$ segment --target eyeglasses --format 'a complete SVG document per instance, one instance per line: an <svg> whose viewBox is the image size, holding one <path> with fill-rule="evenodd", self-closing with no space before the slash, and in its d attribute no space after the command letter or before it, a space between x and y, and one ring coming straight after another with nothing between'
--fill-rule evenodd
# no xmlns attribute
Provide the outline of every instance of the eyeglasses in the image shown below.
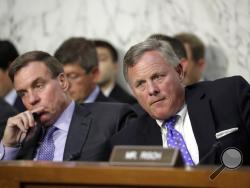
<svg viewBox="0 0 250 188"><path fill-rule="evenodd" d="M76 81L81 79L82 77L83 79L83 76L87 75L85 74L73 73L70 73L66 74L66 75L70 82L71 81Z"/></svg>

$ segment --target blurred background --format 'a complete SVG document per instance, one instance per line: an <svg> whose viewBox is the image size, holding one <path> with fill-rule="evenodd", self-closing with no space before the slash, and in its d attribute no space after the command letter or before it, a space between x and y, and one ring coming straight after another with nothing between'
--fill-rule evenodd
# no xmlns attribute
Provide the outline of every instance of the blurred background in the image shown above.
<svg viewBox="0 0 250 188"><path fill-rule="evenodd" d="M206 46L206 54L207 66L205 74L206 79L213 80L224 76L241 75L250 82L250 64L248 60L250 53L250 0L212 0L208 1L200 0L0 0L0 39L8 39L13 42L21 53L32 50L42 50L53 54L58 46L65 40L72 36L81 36L96 39L104 39L110 41L120 52L120 59L122 59L124 54L129 47L134 44L140 42L153 33L160 33L172 36L180 32L191 32L200 37ZM122 75L120 74L119 82L122 83Z"/></svg>

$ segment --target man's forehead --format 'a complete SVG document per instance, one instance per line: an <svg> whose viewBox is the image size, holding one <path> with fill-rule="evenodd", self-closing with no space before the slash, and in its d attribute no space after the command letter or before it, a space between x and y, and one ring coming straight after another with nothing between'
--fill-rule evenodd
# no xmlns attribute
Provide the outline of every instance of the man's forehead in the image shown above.
<svg viewBox="0 0 250 188"><path fill-rule="evenodd" d="M34 80L38 77L43 77L43 76L48 74L51 75L51 73L47 67L46 66L46 65L38 61L34 61L27 64L27 65L19 69L14 76L14 85L18 84L19 86L22 82L24 84L32 80Z"/></svg>
<svg viewBox="0 0 250 188"><path fill-rule="evenodd" d="M103 47L98 47L96 48L97 50L97 54L100 56L111 56L112 54L111 50L109 48Z"/></svg>

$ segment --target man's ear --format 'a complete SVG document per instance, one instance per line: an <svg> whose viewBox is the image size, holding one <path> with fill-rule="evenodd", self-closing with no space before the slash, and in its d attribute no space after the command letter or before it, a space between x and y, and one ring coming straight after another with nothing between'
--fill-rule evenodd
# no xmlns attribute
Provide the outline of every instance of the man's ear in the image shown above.
<svg viewBox="0 0 250 188"><path fill-rule="evenodd" d="M188 66L188 62L189 63L187 59L183 58L180 60L180 64L181 64L184 76L185 77L187 73Z"/></svg>
<svg viewBox="0 0 250 188"><path fill-rule="evenodd" d="M98 66L97 66L93 68L90 73L92 77L92 79L96 84L97 82L100 74L99 67Z"/></svg>
<svg viewBox="0 0 250 188"><path fill-rule="evenodd" d="M63 90L67 91L69 87L69 82L65 74L66 73L60 73L58 76L58 80L60 85Z"/></svg>
<svg viewBox="0 0 250 188"><path fill-rule="evenodd" d="M197 63L199 67L201 73L203 73L205 68L205 60L206 59L202 58L200 59L199 59Z"/></svg>
<svg viewBox="0 0 250 188"><path fill-rule="evenodd" d="M183 67L181 63L179 63L175 68L175 69L179 76L181 82L182 81L183 81L185 74L184 76L184 72Z"/></svg>

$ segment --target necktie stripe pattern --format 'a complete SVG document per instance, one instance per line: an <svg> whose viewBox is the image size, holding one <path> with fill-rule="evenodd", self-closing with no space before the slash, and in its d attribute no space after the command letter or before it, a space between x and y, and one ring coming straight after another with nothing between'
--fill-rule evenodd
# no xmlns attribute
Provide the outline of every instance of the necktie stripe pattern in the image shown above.
<svg viewBox="0 0 250 188"><path fill-rule="evenodd" d="M166 125L167 131L167 142L169 147L174 148L178 148L180 151L184 160L185 164L189 166L193 166L194 164L194 162L193 162L190 154L188 150L185 142L182 136L174 127L175 124L177 119L177 116L174 116L167 120L165 127Z"/></svg>
<svg viewBox="0 0 250 188"><path fill-rule="evenodd" d="M37 159L40 160L53 160L54 157L55 147L53 139L53 134L57 129L56 127L52 126L47 129L46 133L39 150L38 157Z"/></svg>

